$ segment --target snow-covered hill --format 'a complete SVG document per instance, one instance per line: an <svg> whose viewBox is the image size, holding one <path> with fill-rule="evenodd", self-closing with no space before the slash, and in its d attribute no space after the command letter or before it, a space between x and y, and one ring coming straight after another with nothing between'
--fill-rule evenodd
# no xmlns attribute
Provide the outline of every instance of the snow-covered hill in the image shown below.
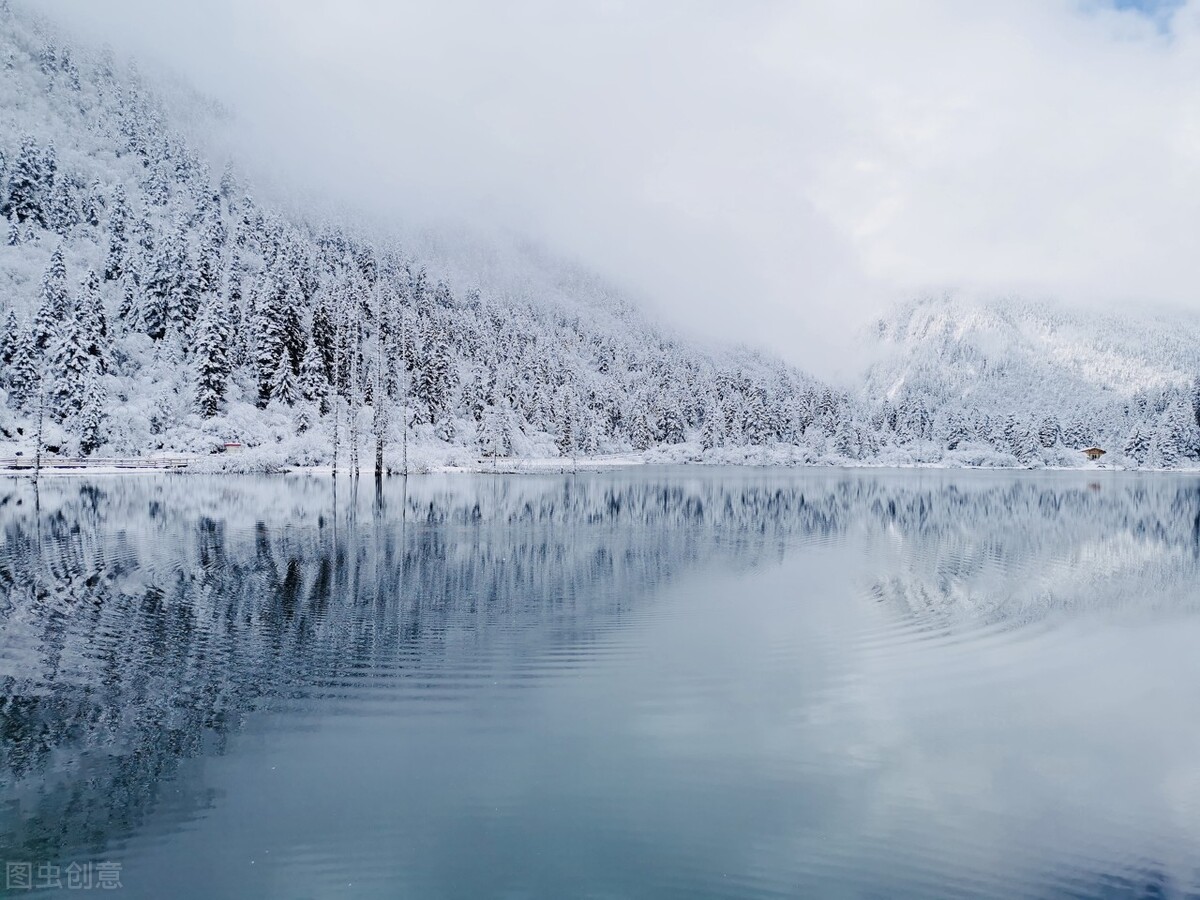
<svg viewBox="0 0 1200 900"><path fill-rule="evenodd" d="M652 460L827 464L1081 465L1080 448L1098 442L1116 464L1171 467L1200 460L1192 379L1200 369L1200 321L1047 312L1045 305L934 300L912 303L879 324L873 336L882 354L860 386L839 390L754 350L703 348L671 335L604 280L519 241L487 241L469 233L400 231L328 214L329 202L266 201L212 138L232 115L166 78L145 79L131 62L76 44L19 8L0 3L0 456L33 452L36 437L61 452L112 455L213 451L232 441L251 448L236 464L327 464L371 468L475 461L481 456L567 456L637 452Z"/></svg>
<svg viewBox="0 0 1200 900"><path fill-rule="evenodd" d="M5 245L0 252L0 349L7 400L0 426L11 450L30 449L38 420L47 424L46 442L73 452L129 454L210 450L228 440L270 449L280 461L358 463L359 453L395 465L405 436L425 455L583 454L703 440L708 446L800 440L819 408L828 431L847 400L793 369L750 352L705 353L665 333L597 280L563 265L553 274L537 259L505 278L485 277L475 290L461 271L438 273L387 236L339 222L312 221L259 201L234 167L204 156L186 137L212 110L176 91L167 105L130 66L71 43L16 9L0 13L0 212L7 220Z"/></svg>
<svg viewBox="0 0 1200 900"><path fill-rule="evenodd" d="M1170 466L1196 454L1194 377L1200 370L1200 319L1193 316L1079 311L1007 298L988 300L942 297L910 302L875 324L871 337L876 343L877 361L868 369L862 390L864 404L928 413L923 433L942 446L973 445L1032 455L1059 445L1071 450L1097 443L1127 463Z"/></svg>

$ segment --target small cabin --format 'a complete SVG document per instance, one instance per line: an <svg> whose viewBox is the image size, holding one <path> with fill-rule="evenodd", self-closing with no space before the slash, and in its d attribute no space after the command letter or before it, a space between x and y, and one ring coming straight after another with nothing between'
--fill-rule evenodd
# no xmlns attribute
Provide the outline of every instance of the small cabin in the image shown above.
<svg viewBox="0 0 1200 900"><path fill-rule="evenodd" d="M229 453L234 453L241 452L244 446L239 442L227 442L223 444L222 452Z"/></svg>
<svg viewBox="0 0 1200 900"><path fill-rule="evenodd" d="M1087 458L1093 461L1098 459L1102 456L1106 454L1106 450L1096 447L1090 447L1082 451Z"/></svg>

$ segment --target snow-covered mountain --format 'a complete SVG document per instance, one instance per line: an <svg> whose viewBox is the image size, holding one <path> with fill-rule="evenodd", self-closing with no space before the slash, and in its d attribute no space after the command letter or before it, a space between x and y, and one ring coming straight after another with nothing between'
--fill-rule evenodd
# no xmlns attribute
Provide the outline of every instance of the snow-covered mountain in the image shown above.
<svg viewBox="0 0 1200 900"><path fill-rule="evenodd" d="M175 126L177 119L194 132L211 110L173 95L170 108L131 67L70 43L18 11L5 11L0 30L0 212L8 221L0 262L4 415L0 426L12 449L29 444L38 421L50 424L46 443L84 453L141 454L158 451L207 451L229 440L271 449L280 462L357 462L359 451L395 464L404 435L431 454L583 454L704 440L708 446L798 439L805 426L798 403L831 426L847 399L779 362L748 352L705 353L664 332L597 280L564 265L549 275L544 261L524 262L524 273L480 280L482 289L465 287L463 273L428 269L393 239L339 222L311 221L258 200L233 166L206 157Z"/></svg>
<svg viewBox="0 0 1200 900"><path fill-rule="evenodd" d="M468 233L403 232L331 216L320 203L269 203L205 133L220 131L229 114L180 85L142 77L133 64L77 44L7 3L0 5L0 456L32 452L36 435L63 452L108 455L212 451L232 441L251 448L235 465L330 463L365 468L477 461L482 456L565 456L636 452L651 460L851 464L1081 465L1080 448L1098 442L1116 463L1170 467L1200 459L1192 381L1200 366L1198 320L1052 312L1043 304L928 300L905 305L873 330L879 358L856 388L836 388L756 351L694 346L655 323L603 279L518 241L503 250Z"/></svg>
<svg viewBox="0 0 1200 900"><path fill-rule="evenodd" d="M868 369L862 391L864 404L928 412L924 434L941 446L972 445L1033 456L1058 445L1072 450L1095 443L1123 457L1124 462L1171 466L1197 452L1195 375L1200 371L1200 319L1190 315L1123 314L1075 310L1007 298L989 300L940 297L910 302L873 325L878 360Z"/></svg>

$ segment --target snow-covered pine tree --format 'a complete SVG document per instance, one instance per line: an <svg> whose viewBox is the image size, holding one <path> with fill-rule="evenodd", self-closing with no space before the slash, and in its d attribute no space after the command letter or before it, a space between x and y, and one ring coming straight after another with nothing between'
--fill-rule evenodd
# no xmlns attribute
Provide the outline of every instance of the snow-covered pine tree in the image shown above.
<svg viewBox="0 0 1200 900"><path fill-rule="evenodd" d="M306 400L314 403L320 415L326 415L329 411L329 384L322 355L314 340L310 339L301 363L299 386L301 394Z"/></svg>
<svg viewBox="0 0 1200 900"><path fill-rule="evenodd" d="M572 387L564 386L560 391L557 401L556 417L558 424L558 434L556 440L556 445L561 455L570 457L574 457L579 449L579 435L581 415L581 407L578 395Z"/></svg>
<svg viewBox="0 0 1200 900"><path fill-rule="evenodd" d="M57 337L50 349L47 385L51 412L55 421L63 421L77 414L81 407L87 374L93 362L86 349L84 327L78 316L69 314L57 332Z"/></svg>
<svg viewBox="0 0 1200 900"><path fill-rule="evenodd" d="M1047 416L1042 421L1038 431L1038 438L1042 447L1047 449L1055 447L1062 438L1062 430L1057 418L1053 416Z"/></svg>
<svg viewBox="0 0 1200 900"><path fill-rule="evenodd" d="M848 459L859 459L860 451L858 436L855 428L849 420L844 418L839 424L833 439L833 448L839 455Z"/></svg>
<svg viewBox="0 0 1200 900"><path fill-rule="evenodd" d="M214 205L206 210L200 237L196 269L200 292L205 294L214 292L218 289L223 249L226 239L226 230L220 216L219 206L214 200Z"/></svg>
<svg viewBox="0 0 1200 900"><path fill-rule="evenodd" d="M108 320L99 277L94 270L89 269L82 285L75 307L76 314L80 321L85 352L95 362L98 373L103 374L108 371L108 363L110 339Z"/></svg>
<svg viewBox="0 0 1200 900"><path fill-rule="evenodd" d="M94 179L87 190L81 195L81 213L84 221L89 227L98 228L101 224L101 211L103 204L102 192L103 188L99 179Z"/></svg>
<svg viewBox="0 0 1200 900"><path fill-rule="evenodd" d="M710 399L709 405L705 411L701 429L701 446L706 451L723 446L725 438L725 416L722 404L715 397Z"/></svg>
<svg viewBox="0 0 1200 900"><path fill-rule="evenodd" d="M19 324L15 312L10 309L0 330L0 384L7 380L7 374L20 344L21 337Z"/></svg>
<svg viewBox="0 0 1200 900"><path fill-rule="evenodd" d="M449 348L443 328L430 323L424 330L421 358L414 385L414 397L418 405L420 421L434 423L443 415L453 387Z"/></svg>
<svg viewBox="0 0 1200 900"><path fill-rule="evenodd" d="M1176 409L1172 407L1164 411L1151 437L1146 459L1147 465L1156 468L1174 468L1178 466L1181 454L1180 439L1182 432L1182 423L1178 421Z"/></svg>
<svg viewBox="0 0 1200 900"><path fill-rule="evenodd" d="M664 398L658 409L656 430L658 440L664 443L675 444L683 443L685 439L686 420L681 411L681 400L678 396L674 397L669 396Z"/></svg>
<svg viewBox="0 0 1200 900"><path fill-rule="evenodd" d="M81 401L74 425L78 435L80 451L85 456L93 454L104 443L108 398L104 386L103 377L94 361L85 372Z"/></svg>
<svg viewBox="0 0 1200 900"><path fill-rule="evenodd" d="M69 318L69 300L67 290L67 275L63 252L61 245L53 252L47 269L43 276L40 304L34 321L33 331L36 351L43 352L50 348L59 330Z"/></svg>
<svg viewBox="0 0 1200 900"><path fill-rule="evenodd" d="M142 279L141 319L146 334L155 340L162 340L173 325L177 325L180 320L178 310L181 281L186 271L186 258L185 235L176 227L168 230L154 252L147 276Z"/></svg>
<svg viewBox="0 0 1200 900"><path fill-rule="evenodd" d="M1023 465L1030 466L1041 462L1041 443L1038 433L1026 425L1018 424L1015 429L1012 440L1012 452Z"/></svg>
<svg viewBox="0 0 1200 900"><path fill-rule="evenodd" d="M104 277L107 282L119 279L126 271L129 248L128 230L130 219L128 203L123 185L119 182L115 188L107 219L108 244L106 256Z"/></svg>
<svg viewBox="0 0 1200 900"><path fill-rule="evenodd" d="M758 389L752 389L747 399L743 423L744 434L748 443L755 446L766 446L772 439L768 422L768 410L764 392ZM836 430L837 426L836 416L830 421Z"/></svg>
<svg viewBox="0 0 1200 900"><path fill-rule="evenodd" d="M315 308L313 313L308 346L315 349L319 353L325 379L327 383L332 383L335 375L335 328L327 303L322 303Z"/></svg>
<svg viewBox="0 0 1200 900"><path fill-rule="evenodd" d="M20 331L13 349L12 361L7 370L7 385L10 402L21 409L30 410L41 388L41 367L45 352L37 349L33 329Z"/></svg>
<svg viewBox="0 0 1200 900"><path fill-rule="evenodd" d="M46 218L48 227L61 237L68 237L73 229L81 223L83 219L80 207L81 180L77 174L71 173L58 177L49 193L46 205Z"/></svg>
<svg viewBox="0 0 1200 900"><path fill-rule="evenodd" d="M9 174L7 197L0 213L13 218L19 222L46 226L46 199L49 187L48 176L43 167L43 155L32 135L24 134L21 140L21 147Z"/></svg>
<svg viewBox="0 0 1200 900"><path fill-rule="evenodd" d="M970 430L964 417L956 413L951 415L946 427L945 445L948 450L955 450L971 440Z"/></svg>
<svg viewBox="0 0 1200 900"><path fill-rule="evenodd" d="M507 457L512 451L513 430L512 411L506 399L498 398L496 403L489 404L485 410L477 432L477 445L482 452L493 460L498 457Z"/></svg>
<svg viewBox="0 0 1200 900"><path fill-rule="evenodd" d="M1123 446L1123 456L1128 464L1138 465L1144 462L1147 453L1149 449L1149 440L1139 425L1134 424Z"/></svg>
<svg viewBox="0 0 1200 900"><path fill-rule="evenodd" d="M54 187L57 175L58 165L58 157L55 140L50 138L41 154L40 165L42 180L42 197L44 205ZM41 224L46 225L47 221L43 219Z"/></svg>
<svg viewBox="0 0 1200 900"><path fill-rule="evenodd" d="M282 403L292 407L300 398L300 393L290 361L286 356L282 356L278 362L270 384L270 401Z"/></svg>
<svg viewBox="0 0 1200 900"><path fill-rule="evenodd" d="M224 305L218 298L211 298L202 311L196 331L196 340L193 356L196 367L196 408L203 417L210 418L216 415L225 397L231 373L227 350L229 337Z"/></svg>

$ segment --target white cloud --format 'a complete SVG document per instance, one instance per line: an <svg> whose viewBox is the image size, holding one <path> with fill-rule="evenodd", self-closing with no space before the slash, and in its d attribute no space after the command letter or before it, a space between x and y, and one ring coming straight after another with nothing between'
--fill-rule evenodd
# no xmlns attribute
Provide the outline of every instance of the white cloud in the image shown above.
<svg viewBox="0 0 1200 900"><path fill-rule="evenodd" d="M584 1L396 3L389 0L223 0L189 7L146 0L44 0L43 7L104 38L158 56L243 113L254 146L301 178L401 217L441 216L514 226L648 294L668 313L713 335L760 342L827 373L844 361L852 327L889 299L931 288L1037 292L1079 302L1169 301L1200 308L1200 0L1152 15L1091 0L1012 0L989 4L936 0L840 0L836 4Z"/></svg>

